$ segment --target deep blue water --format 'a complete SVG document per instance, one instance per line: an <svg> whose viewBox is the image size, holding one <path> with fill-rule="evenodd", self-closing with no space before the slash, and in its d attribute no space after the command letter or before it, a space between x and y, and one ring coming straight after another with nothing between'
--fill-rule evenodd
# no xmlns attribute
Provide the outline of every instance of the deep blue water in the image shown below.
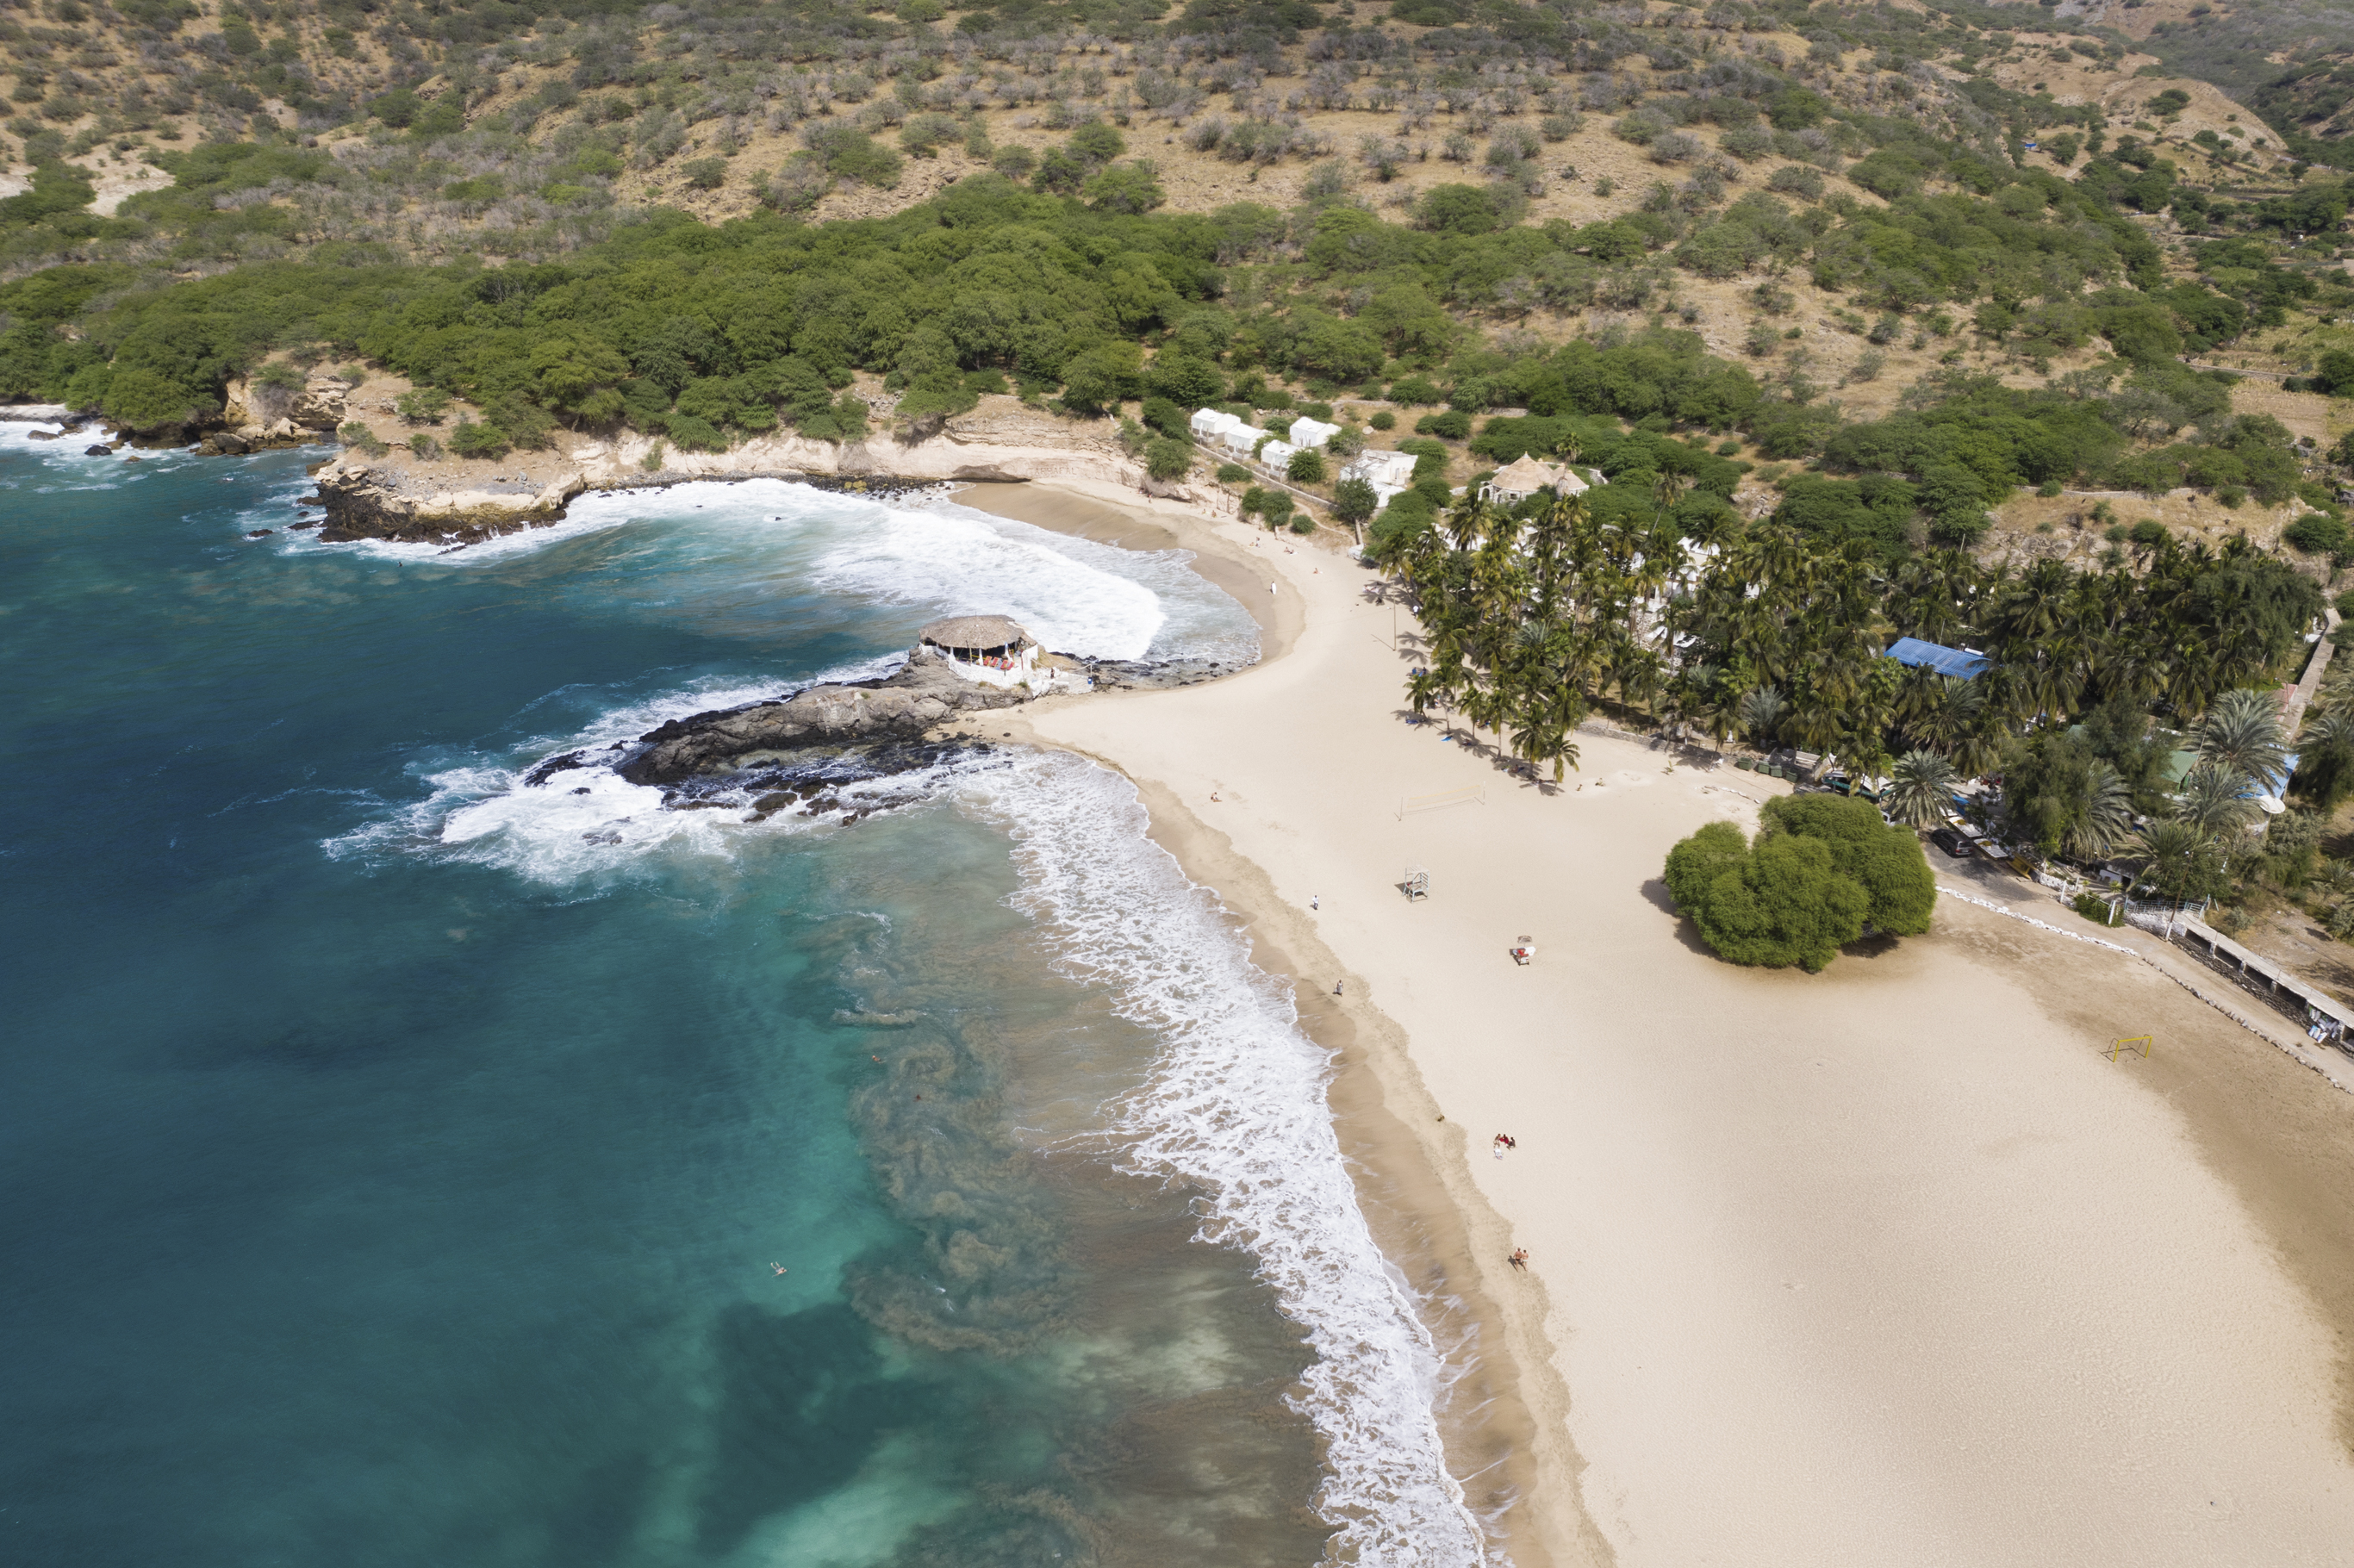
<svg viewBox="0 0 2354 1568"><path fill-rule="evenodd" d="M1099 1105L1140 1078L1154 1042L1042 954L1002 824L935 803L832 827L758 833L514 783L534 758L731 694L875 661L994 570L1023 615L1118 653L1246 636L1247 620L1149 562L1116 569L1074 543L1045 569L976 525L893 524L867 503L643 501L648 514L451 558L240 535L287 522L309 453L122 464L0 443L0 853L10 1025L0 1037L1 1559L30 1564L790 1564L1311 1561L1322 1548L1314 1435L1285 1401L1308 1351L1243 1254L1195 1242L1188 1192L1118 1175L1088 1141Z"/></svg>

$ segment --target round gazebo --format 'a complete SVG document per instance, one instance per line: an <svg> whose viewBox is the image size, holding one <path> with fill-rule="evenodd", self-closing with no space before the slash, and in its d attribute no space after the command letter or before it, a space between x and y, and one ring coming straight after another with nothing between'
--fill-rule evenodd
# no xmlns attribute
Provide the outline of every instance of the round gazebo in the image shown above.
<svg viewBox="0 0 2354 1568"><path fill-rule="evenodd" d="M979 615L940 619L920 629L918 645L946 655L966 674L1011 683L1023 680L1035 669L1040 650L1036 641L1016 623L1004 616Z"/></svg>

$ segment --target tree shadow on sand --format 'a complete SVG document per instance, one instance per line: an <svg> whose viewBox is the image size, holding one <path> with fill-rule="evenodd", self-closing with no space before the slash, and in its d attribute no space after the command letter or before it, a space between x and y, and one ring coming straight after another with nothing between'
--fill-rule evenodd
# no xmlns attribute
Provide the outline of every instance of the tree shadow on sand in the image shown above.
<svg viewBox="0 0 2354 1568"><path fill-rule="evenodd" d="M1447 719L1426 713L1417 715L1410 706L1395 708L1393 715L1409 726L1438 730L1443 744L1451 744L1487 762L1493 770L1505 775L1521 787L1533 789L1544 797L1564 794L1572 786L1567 782L1558 782L1545 776L1537 766L1516 757L1496 744L1481 738L1475 730L1456 726Z"/></svg>
<svg viewBox="0 0 2354 1568"><path fill-rule="evenodd" d="M1645 882L1640 888L1643 898L1670 918L1677 939L1690 951L1702 956L1723 961L1700 936L1691 921L1680 913L1662 879L1654 878Z"/></svg>

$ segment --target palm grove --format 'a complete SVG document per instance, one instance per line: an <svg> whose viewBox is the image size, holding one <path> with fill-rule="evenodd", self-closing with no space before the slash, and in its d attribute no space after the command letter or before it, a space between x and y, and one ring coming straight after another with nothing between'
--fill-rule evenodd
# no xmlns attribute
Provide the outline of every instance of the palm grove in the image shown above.
<svg viewBox="0 0 2354 1568"><path fill-rule="evenodd" d="M1609 513L1580 495L1543 495L1508 511L1470 496L1387 546L1426 627L1428 662L1407 684L1416 711L1440 705L1504 736L1511 752L1561 777L1578 757L1574 730L1596 707L1766 748L1787 745L1840 757L1857 774L1891 774L1890 814L1919 827L1944 820L1964 779L1999 774L2001 830L2045 854L2090 863L2118 857L2158 895L2197 900L2222 891L2232 864L2276 870L2285 845L2309 863L2317 824L2295 817L2261 853L2250 840L2263 795L2287 779L2290 746L2271 686L2291 671L2324 604L2313 579L2235 536L2217 549L2154 529L2098 571L2045 559L2021 571L1988 567L1961 548L1891 557L1860 538L1828 544L1787 524L1715 521L1697 547L1681 526L1678 481L1606 487ZM1820 967L1825 930L1854 936L1872 907L1893 908L1836 864L1843 842L1872 842L1879 813L1861 801L1843 803L1861 823L1801 832L1776 821L1728 887L1751 925L1708 917L1704 897L1747 852L1735 842L1679 847L1714 869L1670 875L1679 901L1728 957ZM2322 704L2295 776L2297 791L2324 810L2354 789L2354 705ZM1968 679L1897 663L1883 650L1902 634L1986 649L1992 665ZM1781 917L1756 913L1767 885L1783 888ZM1901 913L1871 923L1893 934L1925 927ZM1784 836L1823 839L1826 850L1766 845Z"/></svg>

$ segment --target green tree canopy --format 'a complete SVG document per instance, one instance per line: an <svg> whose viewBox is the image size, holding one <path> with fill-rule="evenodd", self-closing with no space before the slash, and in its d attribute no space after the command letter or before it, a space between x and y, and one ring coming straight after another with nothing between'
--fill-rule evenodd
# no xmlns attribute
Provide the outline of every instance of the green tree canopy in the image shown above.
<svg viewBox="0 0 2354 1568"><path fill-rule="evenodd" d="M1936 889L1917 840L1910 831L1885 825L1875 808L1863 800L1825 795L1783 797L1768 802L1760 833L1752 844L1731 821L1709 824L1670 850L1663 876L1671 897L1713 950L1735 964L1821 969L1868 926L1888 935L1911 935L1928 930Z"/></svg>
<svg viewBox="0 0 2354 1568"><path fill-rule="evenodd" d="M1914 935L1927 931L1935 895L1934 880L1919 842L1913 831L1886 824L1872 803L1860 799L1814 793L1777 798L1767 801L1763 810L1762 842L1784 835L1816 839L1829 846L1833 866L1860 884L1871 897L1866 920L1874 929L1888 935Z"/></svg>
<svg viewBox="0 0 2354 1568"><path fill-rule="evenodd" d="M1822 840L1787 835L1760 839L1745 856L1716 876L1696 905L1686 907L1702 937L1717 954L1734 963L1764 967L1800 967L1818 973L1836 957L1839 948L1861 935L1872 900L1864 887L1835 867L1831 846Z"/></svg>

